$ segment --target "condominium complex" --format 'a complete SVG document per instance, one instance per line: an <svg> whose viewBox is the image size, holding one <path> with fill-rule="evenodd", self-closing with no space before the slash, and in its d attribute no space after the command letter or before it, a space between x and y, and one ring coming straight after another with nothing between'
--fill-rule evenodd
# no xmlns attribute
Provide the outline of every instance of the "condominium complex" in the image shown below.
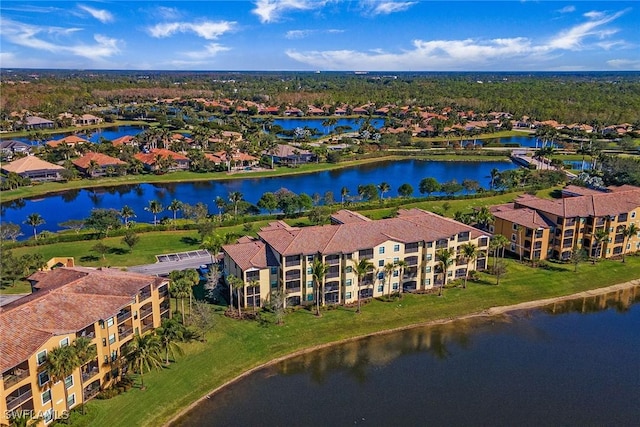
<svg viewBox="0 0 640 427"><path fill-rule="evenodd" d="M241 304L248 307L259 307L262 301L268 299L273 291L279 289L285 294L287 306L313 303L315 299L311 266L316 258L328 265L321 298L322 304L354 303L360 291L360 298L376 297L390 292L426 290L443 284L445 278L435 253L440 249L453 249L458 256L448 271L448 279L465 277L468 269L485 269L486 255L490 236L480 230L424 210L400 210L395 218L373 220L352 211L342 210L332 216L332 225L316 226L299 228L290 226L282 221L273 222L259 231L256 239L244 237L235 244L223 246L225 273L242 279L245 284ZM369 260L374 268L359 282L353 267L363 258ZM471 261L460 256L460 245L471 243L477 247L478 256ZM400 261L405 264L385 273L385 265Z"/></svg>
<svg viewBox="0 0 640 427"><path fill-rule="evenodd" d="M512 203L494 206L491 210L494 216L494 225L489 228L491 232L505 236L510 241L509 250L527 260L541 260L551 258L565 260L570 258L574 248L584 248L589 256L608 258L640 250L640 235L625 236L625 231L632 223L640 228L640 188L628 185L617 187L609 187L600 191L571 185L562 190L563 198L556 200L548 200L528 195L521 196Z"/></svg>
<svg viewBox="0 0 640 427"><path fill-rule="evenodd" d="M0 405L1 423L8 423L7 416L12 413L19 415L27 411L41 417L46 425L65 411L95 396L101 389L109 386L120 378L123 366L120 362L123 355L123 347L137 334L143 334L160 326L161 320L170 316L168 280L156 277L110 269L97 269L78 267L61 267L53 270L38 272L29 277L33 293L0 308ZM63 381L53 382L47 370L47 353L58 347L72 345L77 337L88 337L96 348L97 357L77 369Z"/></svg>

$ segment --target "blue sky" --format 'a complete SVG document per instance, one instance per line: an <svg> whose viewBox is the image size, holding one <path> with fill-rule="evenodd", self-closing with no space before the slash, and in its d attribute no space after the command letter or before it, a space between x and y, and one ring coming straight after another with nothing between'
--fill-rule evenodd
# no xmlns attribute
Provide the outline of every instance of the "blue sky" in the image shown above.
<svg viewBox="0 0 640 427"><path fill-rule="evenodd" d="M486 1L292 0L219 1L21 1L3 0L0 4L0 67L8 68L132 69L149 70L209 70L436 71L551 71L640 70L640 3L633 1L563 2L541 1Z"/></svg>

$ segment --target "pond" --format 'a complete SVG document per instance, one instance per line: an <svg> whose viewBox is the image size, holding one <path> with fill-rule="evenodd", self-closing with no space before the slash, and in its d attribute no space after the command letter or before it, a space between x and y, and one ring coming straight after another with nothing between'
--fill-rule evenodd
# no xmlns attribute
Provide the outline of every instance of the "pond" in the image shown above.
<svg viewBox="0 0 640 427"><path fill-rule="evenodd" d="M636 350L640 337L640 321L639 288L556 304L540 310L517 312L507 316L459 321L437 326L423 327L366 338L320 350L264 368L210 396L172 426L244 426L248 425L327 426L368 425L372 426L541 425L593 426L612 425L637 425L639 413L637 403L640 398L640 353Z"/></svg>
<svg viewBox="0 0 640 427"><path fill-rule="evenodd" d="M125 204L134 209L137 216L135 220L139 222L152 222L152 214L144 210L150 200L157 199L166 207L174 198L189 204L202 202L208 205L210 213L218 213L213 201L219 196L227 200L231 192L240 191L245 201L255 204L265 192L274 192L281 188L286 188L298 194L305 192L310 195L332 191L339 202L342 187L348 187L351 196L357 195L357 186L365 184L387 182L392 188L384 197L396 197L398 186L408 182L414 189L414 195L419 197L418 186L420 180L426 177L435 177L440 183L454 179L461 183L463 179L477 180L484 188L489 188L490 172L494 168L502 171L518 167L510 162L459 162L425 161L415 160L383 161L353 167L307 174L265 178L232 179L221 181L201 181L186 183L142 184L103 188L71 190L30 200L23 200L2 204L1 220L22 225L24 237L32 235L32 229L21 223L32 213L39 213L46 222L39 230L59 231L59 223L72 219L82 219L88 217L92 208L114 208L120 210ZM169 217L172 212L165 211L158 218Z"/></svg>

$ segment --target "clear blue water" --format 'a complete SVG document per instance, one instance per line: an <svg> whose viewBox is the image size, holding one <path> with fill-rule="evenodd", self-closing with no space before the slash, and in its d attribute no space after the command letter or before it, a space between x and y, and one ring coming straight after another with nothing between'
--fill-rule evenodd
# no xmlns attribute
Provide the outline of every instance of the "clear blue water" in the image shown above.
<svg viewBox="0 0 640 427"><path fill-rule="evenodd" d="M300 118L298 119L275 119L272 124L281 126L285 130L293 130L298 127L315 129L323 135L326 135L336 130L336 127L341 127L350 128L343 131L344 132L358 132L365 119L338 118L335 124L330 126L326 125L323 125L324 119L318 119ZM384 119L374 118L369 121L370 125L379 130L384 124Z"/></svg>
<svg viewBox="0 0 640 427"><path fill-rule="evenodd" d="M352 196L357 195L357 186L364 184L387 182L392 188L384 197L398 197L397 188L405 182L413 186L415 196L419 196L418 187L421 178L434 177L441 182L457 179L459 183L464 179L473 179L479 181L483 187L488 188L490 171L495 168L501 171L518 167L510 162L435 162L416 160L383 161L360 166L308 174L266 178L236 179L221 181L206 181L187 183L145 184L105 188L74 190L30 200L24 200L2 204L1 220L21 224L33 212L39 213L46 222L39 230L58 231L58 223L71 219L82 219L88 217L92 208L114 208L119 210L126 204L136 212L138 222L153 222L153 216L144 209L150 200L157 199L166 207L174 198L186 203L193 204L200 202L207 204L211 213L218 213L213 201L219 196L227 199L230 192L240 191L247 202L256 203L265 192L286 188L296 193L321 194L332 190L335 200L339 201L341 188L347 186ZM24 236L32 236L32 229L22 224ZM158 217L171 216L171 212L165 211Z"/></svg>
<svg viewBox="0 0 640 427"><path fill-rule="evenodd" d="M516 313L507 317L458 321L445 325L418 328L341 344L288 360L258 371L205 400L173 425L178 426L346 426L350 425L391 426L637 426L640 418L640 353L637 345L640 340L640 307L636 291L580 300L560 306L569 313L551 315L552 308ZM616 307L593 312L598 307ZM276 334L278 326L270 326ZM621 304L620 297L628 301Z"/></svg>

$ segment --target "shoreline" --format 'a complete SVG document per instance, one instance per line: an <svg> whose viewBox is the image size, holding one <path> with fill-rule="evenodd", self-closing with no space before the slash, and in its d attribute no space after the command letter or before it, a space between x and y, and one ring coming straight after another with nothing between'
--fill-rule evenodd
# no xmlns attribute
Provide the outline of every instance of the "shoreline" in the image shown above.
<svg viewBox="0 0 640 427"><path fill-rule="evenodd" d="M511 305L491 307L479 312L474 312L460 316L427 321L385 330L313 346L276 358L252 368L242 373L208 392L174 415L161 426L168 427L197 406L221 391L228 386L242 380L257 371L288 359L326 348L362 339L368 337L389 334L405 330L422 327L445 324L461 320L493 317L517 311L543 307L553 303L566 301L577 298L599 296L612 292L621 291L640 286L640 278L621 283L567 295L537 300L529 301Z"/></svg>

